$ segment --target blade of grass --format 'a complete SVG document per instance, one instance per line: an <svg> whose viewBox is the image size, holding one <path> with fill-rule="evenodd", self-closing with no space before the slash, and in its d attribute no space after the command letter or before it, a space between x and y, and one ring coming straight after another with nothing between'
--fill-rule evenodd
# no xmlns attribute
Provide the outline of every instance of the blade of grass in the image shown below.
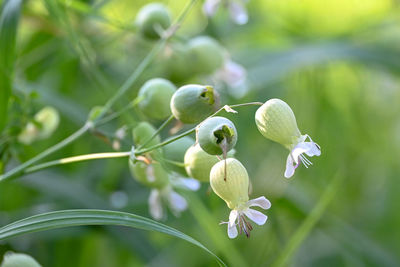
<svg viewBox="0 0 400 267"><path fill-rule="evenodd" d="M274 267L287 266L290 260L296 251L308 235L312 230L316 224L321 218L324 212L333 199L337 191L342 183L344 176L340 171L335 176L331 182L327 187L320 199L313 209L300 226L289 241L284 249L272 266Z"/></svg>
<svg viewBox="0 0 400 267"><path fill-rule="evenodd" d="M198 241L187 235L173 228L150 219L133 214L122 212L103 210L81 209L83 210L66 210L44 213L23 219L0 228L0 240L5 240L9 238L29 233L74 226L91 225L108 225L125 226L144 230L161 232L182 239L199 247L214 257L221 266L226 266L222 260Z"/></svg>
<svg viewBox="0 0 400 267"><path fill-rule="evenodd" d="M3 3L2 11L0 17L0 88L0 132L2 132L6 124L9 99L11 95L13 74L14 64L16 56L15 55L16 38L21 4L22 0L8 0Z"/></svg>

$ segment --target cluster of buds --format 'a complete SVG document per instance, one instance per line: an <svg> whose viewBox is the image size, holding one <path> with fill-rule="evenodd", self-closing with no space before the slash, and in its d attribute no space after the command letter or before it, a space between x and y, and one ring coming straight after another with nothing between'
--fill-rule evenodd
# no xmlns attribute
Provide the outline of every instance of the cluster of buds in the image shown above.
<svg viewBox="0 0 400 267"><path fill-rule="evenodd" d="M265 224L267 216L251 207L270 209L271 203L263 196L249 200L249 176L246 169L241 162L234 158L234 148L238 140L238 134L234 123L225 117L213 116L220 106L220 97L213 86L190 84L178 88L170 81L162 78L148 80L140 89L136 100L140 111L151 120L163 120L172 115L179 123L181 127L185 124L196 124L196 141L189 137L182 138L167 145L130 160L129 164L133 177L142 184L151 188L149 200L150 214L158 220L165 216L161 205L165 201L176 216L187 207L188 202L173 189L180 186L192 190L199 189L200 182L209 183L216 195L223 199L231 210L228 223L228 236L234 239L240 232L249 237L252 226L249 219L259 225ZM218 85L221 81L237 89L232 95L240 97L246 92L246 72L243 67L232 61L225 49L215 40L206 36L198 36L179 44L179 54L170 53L171 64L167 64L171 77L176 77L174 73L206 75L212 77L213 83ZM302 163L307 167L312 164L306 156L319 156L321 152L320 147L312 141L309 135L300 133L292 110L283 100L271 99L262 105L255 114L255 121L258 129L263 136L281 144L290 151L286 164L285 177L292 177L297 167ZM170 12L161 4L148 4L140 10L137 19L137 24L143 37L153 40L163 37L171 26ZM244 0L206 0L203 7L205 14L211 16L215 14L220 5L224 5L229 9L232 19L238 24L246 24L248 19ZM158 135L149 141L156 131L148 122L142 122L134 130L134 142L137 147L152 146L161 143Z"/></svg>

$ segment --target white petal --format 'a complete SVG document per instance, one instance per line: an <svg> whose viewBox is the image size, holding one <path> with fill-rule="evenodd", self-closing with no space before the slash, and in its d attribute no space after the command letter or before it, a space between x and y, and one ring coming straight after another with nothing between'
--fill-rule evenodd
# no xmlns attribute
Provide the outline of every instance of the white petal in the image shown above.
<svg viewBox="0 0 400 267"><path fill-rule="evenodd" d="M242 25L247 23L248 21L248 16L247 11L243 4L233 1L231 1L229 5L230 15L233 21L237 24Z"/></svg>
<svg viewBox="0 0 400 267"><path fill-rule="evenodd" d="M307 155L312 157L313 156L319 156L321 155L321 151L319 145L313 142L305 142L305 146L307 146L308 150L305 152Z"/></svg>
<svg viewBox="0 0 400 267"><path fill-rule="evenodd" d="M178 212L178 213L185 210L187 207L187 201L182 196L175 192L171 190L168 195L168 200L170 207L173 211Z"/></svg>
<svg viewBox="0 0 400 267"><path fill-rule="evenodd" d="M230 85L233 86L239 85L243 83L246 79L247 73L245 68L239 64L231 60L226 60L225 64L224 65L225 82Z"/></svg>
<svg viewBox="0 0 400 267"><path fill-rule="evenodd" d="M238 233L236 225L230 226L228 223L228 227L227 230L229 238L231 238L232 239L237 237Z"/></svg>
<svg viewBox="0 0 400 267"><path fill-rule="evenodd" d="M319 146L315 143L311 141L312 142L301 142L298 144L296 146L292 151L291 153L295 160L298 159L299 155L303 153L305 153L309 156L311 157L314 156L319 156L321 155L321 151Z"/></svg>
<svg viewBox="0 0 400 267"><path fill-rule="evenodd" d="M263 196L255 199L253 199L247 202L247 204L249 207L256 206L260 207L264 209L268 209L272 206L271 205L270 201Z"/></svg>
<svg viewBox="0 0 400 267"><path fill-rule="evenodd" d="M260 225L264 225L267 220L268 217L264 214L258 211L249 208L243 211L246 216L257 224Z"/></svg>
<svg viewBox="0 0 400 267"><path fill-rule="evenodd" d="M228 225L230 226L234 226L236 224L236 220L238 216L238 211L234 210L233 209L230 213L229 217L229 221Z"/></svg>
<svg viewBox="0 0 400 267"><path fill-rule="evenodd" d="M210 17L214 15L218 8L220 4L220 0L206 0L206 1L203 6L203 10L206 15Z"/></svg>
<svg viewBox="0 0 400 267"><path fill-rule="evenodd" d="M146 177L149 183L150 182L155 182L156 178L155 178L153 165L149 164L151 165L147 165L146 170Z"/></svg>
<svg viewBox="0 0 400 267"><path fill-rule="evenodd" d="M287 178L288 178L292 177L295 171L295 165L293 165L294 161L293 163L293 159L290 153L287 159L285 174L283 175Z"/></svg>
<svg viewBox="0 0 400 267"><path fill-rule="evenodd" d="M155 219L158 220L162 219L163 215L163 210L161 200L161 196L159 191L155 189L152 189L148 200L149 208L150 215Z"/></svg>
<svg viewBox="0 0 400 267"><path fill-rule="evenodd" d="M195 179L191 178L188 178L178 177L175 182L176 182L176 186L177 186L181 188L193 191L197 191L200 187L201 186L199 181Z"/></svg>

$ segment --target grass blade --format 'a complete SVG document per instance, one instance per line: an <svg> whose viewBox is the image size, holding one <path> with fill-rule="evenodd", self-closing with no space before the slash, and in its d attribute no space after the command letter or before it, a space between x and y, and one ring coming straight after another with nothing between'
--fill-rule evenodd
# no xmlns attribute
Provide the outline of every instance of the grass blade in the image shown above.
<svg viewBox="0 0 400 267"><path fill-rule="evenodd" d="M7 116L8 104L11 93L13 72L15 59L16 36L19 18L20 9L22 1L20 0L8 0L3 3L2 11L0 17L0 132L3 131L6 124Z"/></svg>
<svg viewBox="0 0 400 267"><path fill-rule="evenodd" d="M0 240L4 240L12 237L34 232L73 226L92 225L111 225L124 226L151 231L156 231L180 238L201 248L213 256L221 266L226 266L224 262L198 241L187 235L173 228L150 219L133 214L121 212L105 210L85 209L79 210L67 210L45 213L26 218L16 222L12 223L0 228Z"/></svg>

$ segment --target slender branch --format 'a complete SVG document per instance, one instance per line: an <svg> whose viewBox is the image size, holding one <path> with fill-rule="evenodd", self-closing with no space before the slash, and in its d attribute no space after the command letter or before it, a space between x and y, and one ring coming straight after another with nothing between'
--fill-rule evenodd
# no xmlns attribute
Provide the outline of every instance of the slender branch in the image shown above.
<svg viewBox="0 0 400 267"><path fill-rule="evenodd" d="M0 182L8 180L21 174L28 168L39 161L76 140L91 128L95 126L111 108L119 98L123 96L154 59L159 52L163 49L167 42L173 35L179 27L184 18L185 18L192 7L198 0L191 0L185 7L182 12L178 17L175 23L171 25L169 29L165 32L169 33L164 35L157 43L123 84L117 91L114 96L107 101L98 117L94 121L86 123L84 126L63 140L47 149L41 153L4 174L0 176Z"/></svg>
<svg viewBox="0 0 400 267"><path fill-rule="evenodd" d="M186 136L191 134L195 132L196 128L197 127L195 127L191 129L174 137L172 137L156 145L152 146L148 148L142 149L135 152L135 154L136 156L141 155L147 152L149 152L158 148L162 147L175 141Z"/></svg>
<svg viewBox="0 0 400 267"><path fill-rule="evenodd" d="M145 153L164 146L173 142L177 140L193 133L196 131L197 126L191 129L184 132L174 137L172 137L156 145L152 146L148 148L142 149L137 150L135 153L136 156L141 155ZM264 104L261 102L248 102L250 103L246 103L231 105L226 105L231 108L246 106L255 105L259 106ZM204 120L203 121L218 114L222 111L225 110L225 106L224 106L208 117Z"/></svg>
<svg viewBox="0 0 400 267"><path fill-rule="evenodd" d="M88 154L64 158L39 164L35 166L31 167L27 166L28 167L22 166L26 163L20 165L20 170L15 170L19 168L18 167L14 169L14 173L11 171L7 173L3 176L0 179L10 179L20 174L26 174L35 172L51 167L59 165L82 161L110 158L128 157L131 155L131 151L126 152L112 152L100 153ZM170 138L161 143L154 146L136 151L135 155L138 156L151 151L160 147L162 147L190 134L194 133L197 127L195 127L175 136ZM246 103L231 105L227 106L231 108L254 105L261 105L264 103L258 102L249 102L251 103ZM170 116L159 128L156 133L161 131L169 122L173 120L173 116ZM208 117L209 118L214 116L225 109L225 107L222 107L213 114ZM166 161L179 166L184 166L183 163L166 160ZM66 139L56 145L62 145L63 142L70 142ZM87 131L82 129L82 134ZM36 157L30 160L33 161ZM46 153L53 153L51 151ZM46 156L45 154L41 159ZM44 154L47 150L43 152ZM41 154L37 155L40 156Z"/></svg>
<svg viewBox="0 0 400 267"><path fill-rule="evenodd" d="M3 181L8 180L17 176L23 173L24 170L32 165L58 150L64 147L80 137L81 136L90 128L90 124L87 123L77 131L72 134L71 135L55 145L47 149L41 153L29 160L20 165L4 174L0 176L0 182L5 182Z"/></svg>
<svg viewBox="0 0 400 267"><path fill-rule="evenodd" d="M156 131L157 132L154 132L152 136L147 139L144 143L137 148L139 150L144 147L154 139L168 124L173 121L174 117L173 115L169 115L171 116L165 121L163 123Z"/></svg>
<svg viewBox="0 0 400 267"><path fill-rule="evenodd" d="M24 175L25 174L36 172L41 170L47 168L55 166L60 165L77 162L81 161L85 161L97 159L116 158L125 157L129 157L129 156L131 152L129 151L127 152L116 152L98 153L82 155L64 158L48 162L41 164L28 168L24 171Z"/></svg>

